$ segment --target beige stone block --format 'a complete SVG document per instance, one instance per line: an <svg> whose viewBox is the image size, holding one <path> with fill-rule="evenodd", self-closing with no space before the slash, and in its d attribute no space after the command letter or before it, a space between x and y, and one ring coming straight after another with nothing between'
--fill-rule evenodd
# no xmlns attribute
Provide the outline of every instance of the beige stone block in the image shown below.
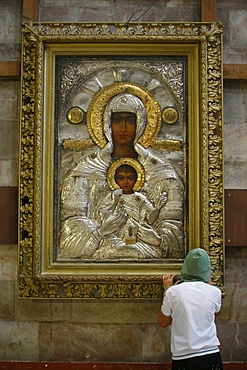
<svg viewBox="0 0 247 370"><path fill-rule="evenodd" d="M72 320L72 305L77 303L70 300L52 300L51 303L51 318L53 322L58 321L75 321L77 322L77 320ZM79 320L78 320L79 323L81 321Z"/></svg>
<svg viewBox="0 0 247 370"><path fill-rule="evenodd" d="M223 62L226 64L246 64L247 56L247 51L242 50L242 52L240 51L235 51L231 46L227 45L225 45L224 48L223 58Z"/></svg>
<svg viewBox="0 0 247 370"><path fill-rule="evenodd" d="M39 339L40 356L39 360L42 361L54 361L53 354L53 324L44 322L40 324L39 335ZM67 346L65 346L64 349L64 353L68 352L67 351ZM62 358L59 360L62 361Z"/></svg>
<svg viewBox="0 0 247 370"><path fill-rule="evenodd" d="M224 96L224 163L224 181L226 189L247 189L247 160L246 162L247 154L246 142L247 140L247 130L246 126L247 108L246 104L247 96L247 81L225 81Z"/></svg>
<svg viewBox="0 0 247 370"><path fill-rule="evenodd" d="M53 21L80 22L96 22L105 21L111 18L111 16L113 9L111 2L106 0L92 1L83 2L75 0L70 1L62 0L55 2L50 0L40 4L40 21Z"/></svg>
<svg viewBox="0 0 247 370"><path fill-rule="evenodd" d="M224 180L225 188L228 189L247 189L247 175L246 177L247 169L247 163L246 159L241 161L237 160L225 160L224 165Z"/></svg>
<svg viewBox="0 0 247 370"><path fill-rule="evenodd" d="M0 107L1 115L0 122L1 128L0 151L0 186L18 186L19 158L19 136L20 131L19 114L19 103L20 85L19 81L0 81Z"/></svg>
<svg viewBox="0 0 247 370"><path fill-rule="evenodd" d="M228 160L234 160L234 158L236 162L237 158L240 161L246 159L247 155L247 149L245 144L247 139L247 128L245 122L241 123L239 122L235 125L233 121L232 124L225 125L224 135L225 145L225 158ZM241 109L240 107L238 118L240 122L241 118L240 113ZM247 111L242 113L244 116ZM244 117L242 117L242 118L244 122ZM247 99L247 94L246 97Z"/></svg>
<svg viewBox="0 0 247 370"><path fill-rule="evenodd" d="M185 21L189 22L196 21L200 21L200 7L199 3L195 1L187 2L183 2L181 8L181 1L157 2L150 5L150 1L136 0L137 1L128 0L124 1L120 0L97 0L89 0L85 2L81 2L77 0L65 1L59 0L61 1L55 2L50 0L42 3L40 7L40 20L44 21L91 22L136 22L137 20L140 22L166 22Z"/></svg>
<svg viewBox="0 0 247 370"><path fill-rule="evenodd" d="M18 120L19 114L19 104L20 86L20 82L18 81L13 80L9 81L2 80L1 82L0 80L0 101L1 119L3 122L13 120L13 121ZM19 126L19 121L17 126L18 128Z"/></svg>
<svg viewBox="0 0 247 370"><path fill-rule="evenodd" d="M236 162L237 158L240 162L245 160L247 157L247 149L245 143L246 145L247 135L247 128L245 123L241 123L239 122L238 124L226 125L225 126L224 141L225 139L225 157L227 160L231 160L235 159ZM241 118L240 113L238 116L240 122ZM241 110L242 109L239 109L239 114ZM243 119L244 122L244 116L242 119ZM242 113L245 114L245 112Z"/></svg>
<svg viewBox="0 0 247 370"><path fill-rule="evenodd" d="M30 323L10 322L0 321L0 360L30 361L37 361L39 357L39 347L38 338L39 326L37 322Z"/></svg>
<svg viewBox="0 0 247 370"><path fill-rule="evenodd" d="M217 327L218 331L218 335L221 344L220 348L223 362L232 362L243 361L241 362L247 361L247 350L246 352L247 344L247 323L230 322L226 325L220 323Z"/></svg>
<svg viewBox="0 0 247 370"><path fill-rule="evenodd" d="M17 249L18 249L16 245L1 245L0 248L0 281L16 281L17 279L17 259L18 254Z"/></svg>
<svg viewBox="0 0 247 370"><path fill-rule="evenodd" d="M20 41L20 37L19 26L21 23L21 17L20 19L21 11L21 2L12 0L6 0L5 2L1 1L0 4L0 43L4 43L7 44L16 42L17 40Z"/></svg>
<svg viewBox="0 0 247 370"><path fill-rule="evenodd" d="M224 120L225 124L229 124L240 125L244 123L245 121L247 108L245 102L246 102L247 88L247 81L243 80L225 80L224 83Z"/></svg>
<svg viewBox="0 0 247 370"><path fill-rule="evenodd" d="M51 321L51 301L49 300L31 299L24 299L16 298L16 321L24 321L28 322L33 321Z"/></svg>
<svg viewBox="0 0 247 370"><path fill-rule="evenodd" d="M15 319L15 301L16 287L16 283L13 281L1 281L0 286L0 320L7 321L14 321Z"/></svg>
<svg viewBox="0 0 247 370"><path fill-rule="evenodd" d="M239 283L239 286L237 292L237 296L236 319L239 322L247 322L247 286L246 281L243 281Z"/></svg>
<svg viewBox="0 0 247 370"><path fill-rule="evenodd" d="M18 61L18 63L21 59L21 47L20 43L16 44L0 44L0 61L4 61L2 62L9 61Z"/></svg>
<svg viewBox="0 0 247 370"><path fill-rule="evenodd" d="M226 294L222 301L222 307L221 311L220 316L217 317L216 322L226 322L230 321L234 311L236 305L235 301L236 291L237 288L236 283L232 283L230 284L226 284L225 286L226 290Z"/></svg>
<svg viewBox="0 0 247 370"><path fill-rule="evenodd" d="M1 123L1 131L0 152L0 159L5 161L16 160L18 159L19 136L19 124L18 120L14 121L10 120L3 120L5 121L0 121Z"/></svg>
<svg viewBox="0 0 247 370"><path fill-rule="evenodd" d="M115 362L142 361L143 355L143 337L144 333L142 328L138 325L134 324L83 324L64 322L59 322L55 323L45 323L41 324L39 341L40 345L40 360L65 361L109 362Z"/></svg>
<svg viewBox="0 0 247 370"><path fill-rule="evenodd" d="M159 324L149 324L144 326L143 350L143 361L147 362L151 362L155 360L155 362L167 362L171 361L170 340L170 327L166 328L162 328L157 325Z"/></svg>
<svg viewBox="0 0 247 370"><path fill-rule="evenodd" d="M245 64L247 56L246 39L246 10L245 1L222 1L221 6L217 6L217 19L222 22L223 26L223 39L224 51L223 55L224 59L224 63L233 63Z"/></svg>
<svg viewBox="0 0 247 370"><path fill-rule="evenodd" d="M18 186L19 170L19 166L18 159L14 159L12 160L0 160L0 186L7 187L5 186L16 187Z"/></svg>
<svg viewBox="0 0 247 370"><path fill-rule="evenodd" d="M156 323L157 321L158 313L162 302L155 302L145 301L145 305L143 301L136 302L102 301L94 301L87 302L81 301L73 301L71 309L71 320L74 322L84 322L113 323Z"/></svg>
<svg viewBox="0 0 247 370"><path fill-rule="evenodd" d="M87 0L83 2L82 2L79 0L57 0L54 4L54 1L52 0L46 0L42 2L41 7L45 7L43 8L50 7L79 7L93 6L94 4L95 8L100 8L107 5L110 6L112 0Z"/></svg>
<svg viewBox="0 0 247 370"><path fill-rule="evenodd" d="M234 48L238 48L239 52L243 48L246 52L247 50L247 26L246 28L247 20L247 11L246 7L243 6L243 8L238 10L230 10L229 14L230 30L230 44L234 46Z"/></svg>
<svg viewBox="0 0 247 370"><path fill-rule="evenodd" d="M226 269L225 273L226 279L226 283L245 283L247 279L247 248L245 247L227 247L226 250Z"/></svg>

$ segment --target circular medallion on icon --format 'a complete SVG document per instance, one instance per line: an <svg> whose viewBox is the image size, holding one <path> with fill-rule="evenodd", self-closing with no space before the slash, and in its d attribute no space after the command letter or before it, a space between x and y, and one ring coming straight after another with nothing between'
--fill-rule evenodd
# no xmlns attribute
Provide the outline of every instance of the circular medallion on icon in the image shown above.
<svg viewBox="0 0 247 370"><path fill-rule="evenodd" d="M78 107L73 107L68 111L67 116L67 118L70 123L74 124L78 124L82 122L83 121L84 113L82 109Z"/></svg>
<svg viewBox="0 0 247 370"><path fill-rule="evenodd" d="M178 118L178 113L176 109L172 107L168 107L164 109L162 113L162 117L165 123L172 124L176 122Z"/></svg>

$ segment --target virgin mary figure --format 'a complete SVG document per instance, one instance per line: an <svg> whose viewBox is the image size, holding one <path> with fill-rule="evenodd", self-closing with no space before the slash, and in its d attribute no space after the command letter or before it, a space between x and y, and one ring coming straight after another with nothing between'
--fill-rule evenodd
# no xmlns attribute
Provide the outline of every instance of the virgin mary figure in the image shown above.
<svg viewBox="0 0 247 370"><path fill-rule="evenodd" d="M140 261L159 259L180 259L184 257L184 187L182 179L173 166L166 158L165 151L144 147L140 139L146 129L147 117L151 113L146 111L143 101L137 95L127 92L123 92L114 96L108 101L103 114L102 130L106 138L106 143L103 148L95 146L90 152L83 156L78 164L70 172L63 181L61 196L60 235L57 256L59 260L113 261L134 260ZM143 195L143 199L148 199L147 203L158 210L157 216L150 227L140 226L134 243L126 244L119 232L128 221L128 215L124 207L115 207L120 193L109 187L109 169L113 162L122 158L137 163L136 168L142 168L143 180L138 189ZM106 198L111 199L102 213L102 199Z"/></svg>

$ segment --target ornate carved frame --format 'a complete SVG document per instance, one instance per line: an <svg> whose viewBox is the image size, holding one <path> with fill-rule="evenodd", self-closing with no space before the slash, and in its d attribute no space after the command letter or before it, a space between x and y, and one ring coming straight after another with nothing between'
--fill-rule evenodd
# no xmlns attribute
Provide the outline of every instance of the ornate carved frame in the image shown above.
<svg viewBox="0 0 247 370"><path fill-rule="evenodd" d="M52 244L54 230L52 222L53 202L53 177L55 162L52 150L53 140L52 125L54 114L54 86L55 72L54 55L83 55L84 51L95 56L121 52L125 55L138 44L138 53L148 59L150 47L156 55L178 56L182 55L188 58L188 178L188 217L187 231L188 250L200 246L206 248L210 256L213 270L213 280L221 289L224 295L224 217L223 156L222 78L222 26L218 23L205 23L115 24L55 24L25 23L23 27L23 43L21 120L19 215L19 298L131 298L161 298L163 291L161 280L163 273L170 271L176 273L180 271L182 262L151 264L141 264L137 267L133 264L118 265L114 267L71 263L60 265L50 262L48 245ZM73 146L82 145L75 140ZM63 146L71 144L66 141Z"/></svg>

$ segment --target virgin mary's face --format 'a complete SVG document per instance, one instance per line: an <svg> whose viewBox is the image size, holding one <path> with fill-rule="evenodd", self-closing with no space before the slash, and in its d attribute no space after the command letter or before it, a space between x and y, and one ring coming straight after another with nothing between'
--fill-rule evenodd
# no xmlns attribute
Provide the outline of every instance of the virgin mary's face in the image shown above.
<svg viewBox="0 0 247 370"><path fill-rule="evenodd" d="M135 113L125 112L114 112L116 113L112 113L111 125L112 129L112 133L113 141L115 145L117 144L121 145L133 143L135 138L136 130L136 117Z"/></svg>

